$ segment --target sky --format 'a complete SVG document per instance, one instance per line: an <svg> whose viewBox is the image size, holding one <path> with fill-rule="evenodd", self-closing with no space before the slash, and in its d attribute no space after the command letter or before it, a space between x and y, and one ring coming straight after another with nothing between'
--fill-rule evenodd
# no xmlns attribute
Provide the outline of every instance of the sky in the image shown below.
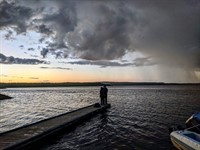
<svg viewBox="0 0 200 150"><path fill-rule="evenodd" d="M125 82L149 82L200 83L200 0L92 0L0 0L0 82L5 82L9 83L16 82L40 82L44 83L49 82L97 82L102 81Z"/></svg>

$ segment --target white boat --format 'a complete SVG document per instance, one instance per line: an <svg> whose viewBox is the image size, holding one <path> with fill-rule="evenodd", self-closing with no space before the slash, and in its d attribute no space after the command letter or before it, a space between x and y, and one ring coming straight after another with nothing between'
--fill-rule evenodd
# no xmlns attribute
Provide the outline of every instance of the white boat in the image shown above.
<svg viewBox="0 0 200 150"><path fill-rule="evenodd" d="M177 149L182 150L200 150L200 134L194 132L192 131L184 130L182 131L175 131L171 132L170 137L173 144Z"/></svg>
<svg viewBox="0 0 200 150"><path fill-rule="evenodd" d="M194 114L186 121L185 126L186 124L186 128L176 128L179 130L173 131L171 127L170 129L170 137L173 144L177 149L182 150L200 150L200 112L198 112Z"/></svg>

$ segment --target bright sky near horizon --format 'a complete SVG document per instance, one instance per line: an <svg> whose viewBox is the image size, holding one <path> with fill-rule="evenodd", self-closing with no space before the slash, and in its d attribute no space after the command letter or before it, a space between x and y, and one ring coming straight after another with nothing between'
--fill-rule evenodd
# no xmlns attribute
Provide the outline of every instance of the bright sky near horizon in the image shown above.
<svg viewBox="0 0 200 150"><path fill-rule="evenodd" d="M0 82L91 82L100 81L131 82L186 82L199 83L200 79L200 1L196 0L177 0L173 1L163 0L154 0L150 1L146 0L122 0L124 1L116 0L101 1L95 0L28 0L0 0Z"/></svg>

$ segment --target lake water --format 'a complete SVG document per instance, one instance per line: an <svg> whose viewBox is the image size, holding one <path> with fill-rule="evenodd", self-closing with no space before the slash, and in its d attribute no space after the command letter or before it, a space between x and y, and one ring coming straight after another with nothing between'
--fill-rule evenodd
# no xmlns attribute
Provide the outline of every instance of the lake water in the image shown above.
<svg viewBox="0 0 200 150"><path fill-rule="evenodd" d="M130 150L147 150L172 149L172 145L169 138L168 127L175 125L183 125L187 118L197 111L200 111L200 86L174 86L170 85L160 86L155 85L153 86L147 85L149 86L134 86L108 87L109 91L108 101L111 103L111 107L107 112L100 114L81 125L78 126L73 132L63 135L58 139L52 143L43 146L42 149L47 150L61 149L78 150L76 149L85 150L99 150L103 149L112 150ZM99 101L99 87L61 87L57 88L16 88L2 89L0 93L15 97L12 99L0 101L0 132L3 132L50 117L69 111L77 109L95 103Z"/></svg>

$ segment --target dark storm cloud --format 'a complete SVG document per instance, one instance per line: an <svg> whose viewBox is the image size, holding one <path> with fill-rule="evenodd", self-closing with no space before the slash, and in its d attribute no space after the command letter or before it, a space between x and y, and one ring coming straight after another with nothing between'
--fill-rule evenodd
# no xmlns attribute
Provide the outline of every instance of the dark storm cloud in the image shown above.
<svg viewBox="0 0 200 150"><path fill-rule="evenodd" d="M99 60L106 59L108 60L117 59L123 56L128 52L137 50L151 55L155 58L166 54L170 55L174 53L176 57L188 55L186 54L195 55L188 52L190 47L199 46L199 39L200 29L199 31L200 2L193 0L192 1L186 0L164 1L155 0L147 3L147 0L141 0L129 1L131 0L117 1L112 0L108 1L93 1L89 0L81 1L67 1L63 0L53 1L49 0L45 1L38 0L24 1L26 0L17 1L13 2L2 1L0 4L0 11L1 16L0 27L11 27L16 30L22 31L31 30L36 30L40 33L51 37L54 40L48 44L46 48L53 50L61 49L62 50L71 49L75 55L88 60ZM45 57L46 53L41 52L41 56ZM43 37L42 40L47 37Z"/></svg>
<svg viewBox="0 0 200 150"><path fill-rule="evenodd" d="M13 0L13 2L4 1L0 2L0 30L11 28L19 34L30 30L38 32L42 35L40 42L46 43L46 47L42 47L41 56L46 57L47 53L60 50L67 58L72 56L91 61L91 63L101 60L116 60L131 52L137 51L146 57L150 57L152 61L140 59L133 60L134 66L152 65L153 62L162 66L161 72L167 66L180 68L189 72L200 69L200 54L200 1L196 0L155 0L151 1L145 0L117 0L102 1L86 0L77 0L73 1L59 0L55 1L49 0ZM12 34L8 35L8 39Z"/></svg>
<svg viewBox="0 0 200 150"><path fill-rule="evenodd" d="M127 52L136 50L152 57L162 64L175 64L179 65L183 63L185 64L192 65L195 54L190 52L190 46L199 46L200 34L199 24L200 10L199 3L195 4L189 3L189 1L175 1L171 2L167 1L155 1L145 4L146 1L125 1L128 3L116 1L110 1L106 3L96 3L90 8L93 9L95 4L96 11L93 10L95 16L99 19L93 19L90 14L87 21L94 21L90 23L80 22L80 26L77 26L77 33L76 31L70 34L70 40L72 40L71 44L73 44L81 58L92 60L105 59L113 59L122 57ZM85 15L90 13L86 9ZM187 55L191 56L189 59ZM199 50L196 50L196 54Z"/></svg>
<svg viewBox="0 0 200 150"><path fill-rule="evenodd" d="M138 19L140 19L123 3L113 2L114 8L109 2L107 5L101 4L96 5L96 3L90 2L97 6L92 7L92 9L96 9L95 15L99 18L92 23L92 20L88 20L93 27L86 25L83 21L76 29L78 30L69 35L70 40L70 44L72 44L78 52L81 52L79 57L90 60L108 59L106 60L116 59L125 55L126 50L130 49L130 39L128 34L130 25L134 25L131 32L134 32L136 26L141 25ZM86 11L85 15L89 15L86 13L91 13ZM81 29L83 25L86 28ZM78 37L79 41L76 40Z"/></svg>
<svg viewBox="0 0 200 150"><path fill-rule="evenodd" d="M28 27L28 22L32 14L32 10L28 8L20 6L16 6L14 2L8 2L5 0L0 3L0 29L2 30L6 28L11 27L19 34L19 33L26 32L26 30Z"/></svg>
<svg viewBox="0 0 200 150"><path fill-rule="evenodd" d="M65 38L67 33L74 30L75 27L77 23L77 17L76 13L75 4L77 2L70 1L61 0L57 1L47 1L49 2L38 1L42 6L44 11L40 13L41 17L39 18L35 18L33 23L40 24L38 32L43 33L41 34L51 35L51 38L54 40L50 43L49 43L48 47L53 50L62 49L68 49L68 47ZM46 11L49 13L43 13Z"/></svg>
<svg viewBox="0 0 200 150"><path fill-rule="evenodd" d="M39 67L42 69L54 69L67 70L73 70L70 68L58 67Z"/></svg>
<svg viewBox="0 0 200 150"><path fill-rule="evenodd" d="M50 35L53 33L51 29L46 26L47 25L41 24L43 25L36 26L37 29L39 33L45 34L49 36Z"/></svg>
<svg viewBox="0 0 200 150"><path fill-rule="evenodd" d="M16 58L12 56L8 56L8 57L0 53L0 64L26 64L30 65L45 64L49 64L45 61L43 61L36 59L30 59L20 58Z"/></svg>

